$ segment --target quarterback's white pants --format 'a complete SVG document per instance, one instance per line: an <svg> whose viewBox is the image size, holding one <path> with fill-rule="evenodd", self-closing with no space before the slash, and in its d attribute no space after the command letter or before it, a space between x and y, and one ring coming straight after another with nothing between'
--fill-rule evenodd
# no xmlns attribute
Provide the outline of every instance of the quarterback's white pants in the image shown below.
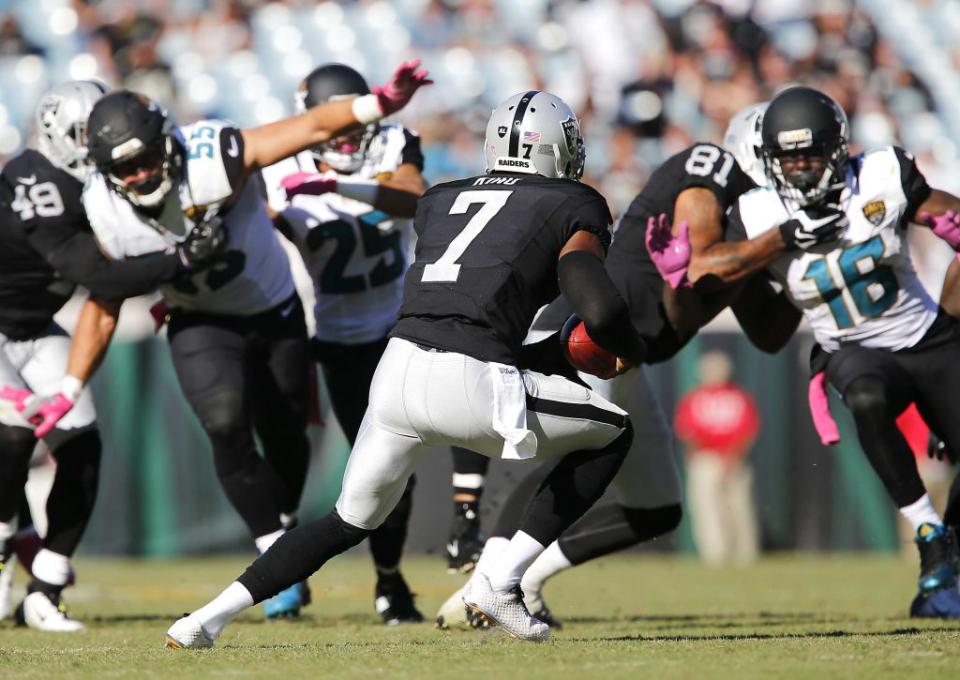
<svg viewBox="0 0 960 680"><path fill-rule="evenodd" d="M631 447L618 473L611 484L615 490L620 504L632 508L649 509L679 504L682 500L682 488L672 431L641 366L629 372L609 380L604 380L592 375L580 373L580 377L597 393L626 410L629 414L634 431Z"/></svg>
<svg viewBox="0 0 960 680"><path fill-rule="evenodd" d="M59 391L61 382L66 373L71 343L71 338L61 327L52 323L44 333L28 340L13 340L0 333L0 387L5 385L17 388L27 388L39 396L51 396ZM67 432L87 427L95 421L96 415L93 402L88 389L84 389L75 405L57 424L56 428ZM0 424L24 427L30 427L13 408L0 408Z"/></svg>
<svg viewBox="0 0 960 680"><path fill-rule="evenodd" d="M342 491L336 507L341 519L355 526L372 530L380 525L399 500L408 479L428 448L443 445L456 445L492 457L501 457L505 439L493 429L496 382L490 364L458 353L427 350L406 340L391 338L371 384L369 405L345 472ZM526 427L537 436L536 456L537 460L581 450L596 450L609 445L626 427L626 412L592 391L562 377L525 371L521 372L526 395Z"/></svg>

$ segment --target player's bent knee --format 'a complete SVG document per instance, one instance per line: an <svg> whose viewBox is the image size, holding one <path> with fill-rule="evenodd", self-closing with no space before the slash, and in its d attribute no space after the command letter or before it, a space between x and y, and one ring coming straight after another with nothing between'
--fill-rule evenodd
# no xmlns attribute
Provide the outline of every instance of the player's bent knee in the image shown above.
<svg viewBox="0 0 960 680"><path fill-rule="evenodd" d="M30 459L36 444L36 439L31 429L25 427L11 426L0 426L0 459L12 463L17 462L24 464Z"/></svg>
<svg viewBox="0 0 960 680"><path fill-rule="evenodd" d="M639 535L645 536L640 540L644 540L665 534L676 529L679 525L683 516L682 505L678 503L671 505L654 508L624 508L624 514L631 528Z"/></svg>
<svg viewBox="0 0 960 680"><path fill-rule="evenodd" d="M854 415L877 416L893 415L888 413L890 406L886 388L882 380L874 376L864 376L854 380L847 388L844 393L844 402Z"/></svg>

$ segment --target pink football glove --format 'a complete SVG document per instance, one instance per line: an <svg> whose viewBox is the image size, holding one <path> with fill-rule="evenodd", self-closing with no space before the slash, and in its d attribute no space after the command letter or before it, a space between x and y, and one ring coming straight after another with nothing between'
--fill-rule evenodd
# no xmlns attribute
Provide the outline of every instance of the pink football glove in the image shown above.
<svg viewBox="0 0 960 680"><path fill-rule="evenodd" d="M35 425L35 434L39 439L50 432L55 426L73 407L74 403L62 393L58 393L50 397L40 400L38 405L33 409L26 409L23 414L31 424ZM32 415L27 413L32 410Z"/></svg>
<svg viewBox="0 0 960 680"><path fill-rule="evenodd" d="M372 93L376 95L383 116L388 116L400 110L409 102L416 90L423 86L434 83L428 78L429 72L425 69L417 71L421 60L415 59L401 64L396 70L391 78L385 85L372 88Z"/></svg>
<svg viewBox="0 0 960 680"><path fill-rule="evenodd" d="M934 216L924 212L919 215L920 222L930 227L934 233L949 244L955 250L960 250L960 214L954 211L950 210L939 216Z"/></svg>
<svg viewBox="0 0 960 680"><path fill-rule="evenodd" d="M687 268L689 264L691 255L691 248L689 240L689 225L685 222L679 223L679 236L673 236L666 214L661 213L656 219L652 217L648 219L647 228L645 239L647 248L652 260L661 276L674 289L690 286L687 276Z"/></svg>
<svg viewBox="0 0 960 680"><path fill-rule="evenodd" d="M335 192L337 188L337 180L324 177L316 173L302 172L302 171L285 176L281 181L281 187L285 190L288 201L294 196L299 194L312 195L320 195L328 193Z"/></svg>
<svg viewBox="0 0 960 680"><path fill-rule="evenodd" d="M823 444L827 446L838 443L840 439L838 427L830 412L828 396L826 390L826 372L820 371L810 379L808 387L808 403L815 428Z"/></svg>
<svg viewBox="0 0 960 680"><path fill-rule="evenodd" d="M5 384L0 390L0 399L11 402L15 410L21 414L35 402L36 398L32 391L26 388L15 388Z"/></svg>

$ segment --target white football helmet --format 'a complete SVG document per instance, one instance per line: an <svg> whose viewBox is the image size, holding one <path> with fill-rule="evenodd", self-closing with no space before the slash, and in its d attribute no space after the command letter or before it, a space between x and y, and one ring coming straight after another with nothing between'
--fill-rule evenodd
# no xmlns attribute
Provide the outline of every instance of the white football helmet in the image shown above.
<svg viewBox="0 0 960 680"><path fill-rule="evenodd" d="M494 109L487 124L484 146L486 172L515 172L541 175L546 177L579 180L583 172L585 156L585 146L582 138L579 121L573 111L563 100L548 92L529 91L514 95Z"/></svg>
<svg viewBox="0 0 960 680"><path fill-rule="evenodd" d="M768 106L769 102L760 102L744 108L732 116L724 135L723 146L732 153L743 171L759 186L766 186L768 182L764 162L761 156L762 138L762 125L763 115Z"/></svg>
<svg viewBox="0 0 960 680"><path fill-rule="evenodd" d="M87 119L96 101L109 90L107 86L99 81L89 80L67 82L53 87L40 98L35 114L35 123L37 138L37 150L53 164L67 172L80 181L84 183L92 171L92 167L87 158Z"/></svg>

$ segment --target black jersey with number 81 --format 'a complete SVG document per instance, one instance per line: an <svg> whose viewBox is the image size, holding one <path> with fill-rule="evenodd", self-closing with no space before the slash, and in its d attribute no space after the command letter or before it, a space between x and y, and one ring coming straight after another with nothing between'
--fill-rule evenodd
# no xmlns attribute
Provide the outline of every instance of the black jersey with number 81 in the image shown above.
<svg viewBox="0 0 960 680"><path fill-rule="evenodd" d="M610 212L604 199L595 189L571 180L542 178L538 176L498 174L461 180L432 187L419 201L414 227L418 237L415 260L406 276L400 318L392 335L430 346L466 354L482 360L516 364L523 339L538 308L554 299L559 293L556 268L560 250L577 230L586 230L599 236L605 247L609 241Z"/></svg>

